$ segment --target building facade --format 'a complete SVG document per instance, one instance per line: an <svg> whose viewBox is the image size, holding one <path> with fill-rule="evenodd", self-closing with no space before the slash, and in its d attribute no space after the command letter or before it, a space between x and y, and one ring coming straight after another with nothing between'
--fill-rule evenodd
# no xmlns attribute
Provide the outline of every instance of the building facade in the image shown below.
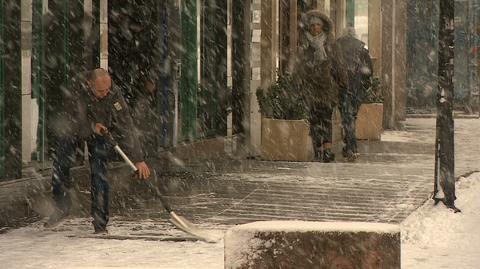
<svg viewBox="0 0 480 269"><path fill-rule="evenodd" d="M160 120L151 124L158 136L152 147L158 152L167 149L175 149L178 145L219 137L227 153L234 154L241 148L251 157L259 156L261 141L261 116L255 92L260 87L266 87L275 82L277 75L290 71L298 43L299 21L303 13L311 9L321 9L333 19L337 35L349 24L354 25L358 35L368 46L374 62L374 74L381 80L385 100L384 118L385 128L400 128L407 115L407 108L432 104L436 86L436 23L438 19L438 1L402 0L254 0L245 1L225 0L172 0L166 1L144 0L3 0L0 5L1 23L0 36L0 179L22 178L34 170L49 170L55 143L55 131L62 127L54 118L62 107L61 90L70 87L71 78L77 74L100 66L109 70L117 88L121 90L129 103L133 105L138 95L141 80L147 77L155 80L157 101L155 111ZM468 52L477 46L478 0L456 1L457 20L456 57L456 88L461 96L478 95L476 64L476 56Z"/></svg>

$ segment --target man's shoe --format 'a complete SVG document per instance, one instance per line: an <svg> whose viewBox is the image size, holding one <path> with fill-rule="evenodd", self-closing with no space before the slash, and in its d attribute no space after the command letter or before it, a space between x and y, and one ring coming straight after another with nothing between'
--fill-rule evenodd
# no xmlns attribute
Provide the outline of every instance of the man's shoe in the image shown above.
<svg viewBox="0 0 480 269"><path fill-rule="evenodd" d="M94 227L94 234L102 235L106 235L108 234L108 230L106 228L100 227Z"/></svg>
<svg viewBox="0 0 480 269"><path fill-rule="evenodd" d="M352 152L354 151L348 150L343 150L342 153L343 157L348 161L350 162L354 162L359 156L359 154L357 153Z"/></svg>
<svg viewBox="0 0 480 269"><path fill-rule="evenodd" d="M322 153L321 149L314 149L314 160L312 161L317 161L317 162L322 160Z"/></svg>
<svg viewBox="0 0 480 269"><path fill-rule="evenodd" d="M333 162L335 159L335 154L330 150L332 149L325 149L323 152L323 162L326 163Z"/></svg>

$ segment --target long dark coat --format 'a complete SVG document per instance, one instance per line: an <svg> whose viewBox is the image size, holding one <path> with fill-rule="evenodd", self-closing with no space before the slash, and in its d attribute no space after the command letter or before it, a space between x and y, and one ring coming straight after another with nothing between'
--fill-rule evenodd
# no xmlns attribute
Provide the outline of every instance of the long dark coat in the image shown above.
<svg viewBox="0 0 480 269"><path fill-rule="evenodd" d="M368 88L371 87L372 81L373 65L368 51L365 47L364 43L351 35L348 34L337 39L336 44L339 53L338 55L341 62L347 72L348 80L349 81L347 90L345 93L352 97L356 103L360 103L364 102Z"/></svg>
<svg viewBox="0 0 480 269"><path fill-rule="evenodd" d="M321 61L316 60L314 56L315 50L310 45L304 34L300 37L300 43L297 55L297 59L293 73L293 77L301 92L304 97L307 106L312 107L317 107L319 106L332 108L338 104L338 96L339 90L346 88L348 83L345 71L338 60L337 53L337 49L333 43L333 23L325 14L315 10L307 12L307 19L313 16L321 19L324 23L324 32L328 35L324 46L327 54L327 60ZM309 30L306 26L305 33Z"/></svg>

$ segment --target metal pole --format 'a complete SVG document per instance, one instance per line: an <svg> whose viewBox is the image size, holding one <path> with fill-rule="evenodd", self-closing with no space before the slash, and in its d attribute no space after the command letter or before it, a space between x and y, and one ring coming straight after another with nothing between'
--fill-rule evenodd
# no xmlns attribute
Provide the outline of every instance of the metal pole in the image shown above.
<svg viewBox="0 0 480 269"><path fill-rule="evenodd" d="M439 82L437 106L437 145L436 158L437 162L435 166L437 171L436 183L435 186L440 186L442 191L441 193L438 187L434 188L434 194L433 199L437 202L442 201L448 208L452 208L455 212L459 212L454 203L456 198L455 193L454 158L454 126L453 113L454 91L453 79L454 69L453 61L454 59L454 0L440 0L439 48L438 77Z"/></svg>

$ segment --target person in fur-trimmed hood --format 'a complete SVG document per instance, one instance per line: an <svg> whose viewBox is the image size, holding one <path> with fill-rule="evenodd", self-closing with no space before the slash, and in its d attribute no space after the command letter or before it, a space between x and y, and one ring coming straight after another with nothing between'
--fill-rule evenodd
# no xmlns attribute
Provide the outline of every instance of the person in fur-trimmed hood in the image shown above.
<svg viewBox="0 0 480 269"><path fill-rule="evenodd" d="M304 18L304 31L301 36L297 58L293 74L294 79L299 87L309 111L309 119L312 139L314 143L315 157L318 160L323 159L324 163L334 161L335 157L331 149L332 145L332 115L333 109L338 103L338 93L340 89L346 88L347 79L345 72L337 60L337 50L334 45L333 24L331 20L324 14L317 10L312 10L307 12Z"/></svg>

